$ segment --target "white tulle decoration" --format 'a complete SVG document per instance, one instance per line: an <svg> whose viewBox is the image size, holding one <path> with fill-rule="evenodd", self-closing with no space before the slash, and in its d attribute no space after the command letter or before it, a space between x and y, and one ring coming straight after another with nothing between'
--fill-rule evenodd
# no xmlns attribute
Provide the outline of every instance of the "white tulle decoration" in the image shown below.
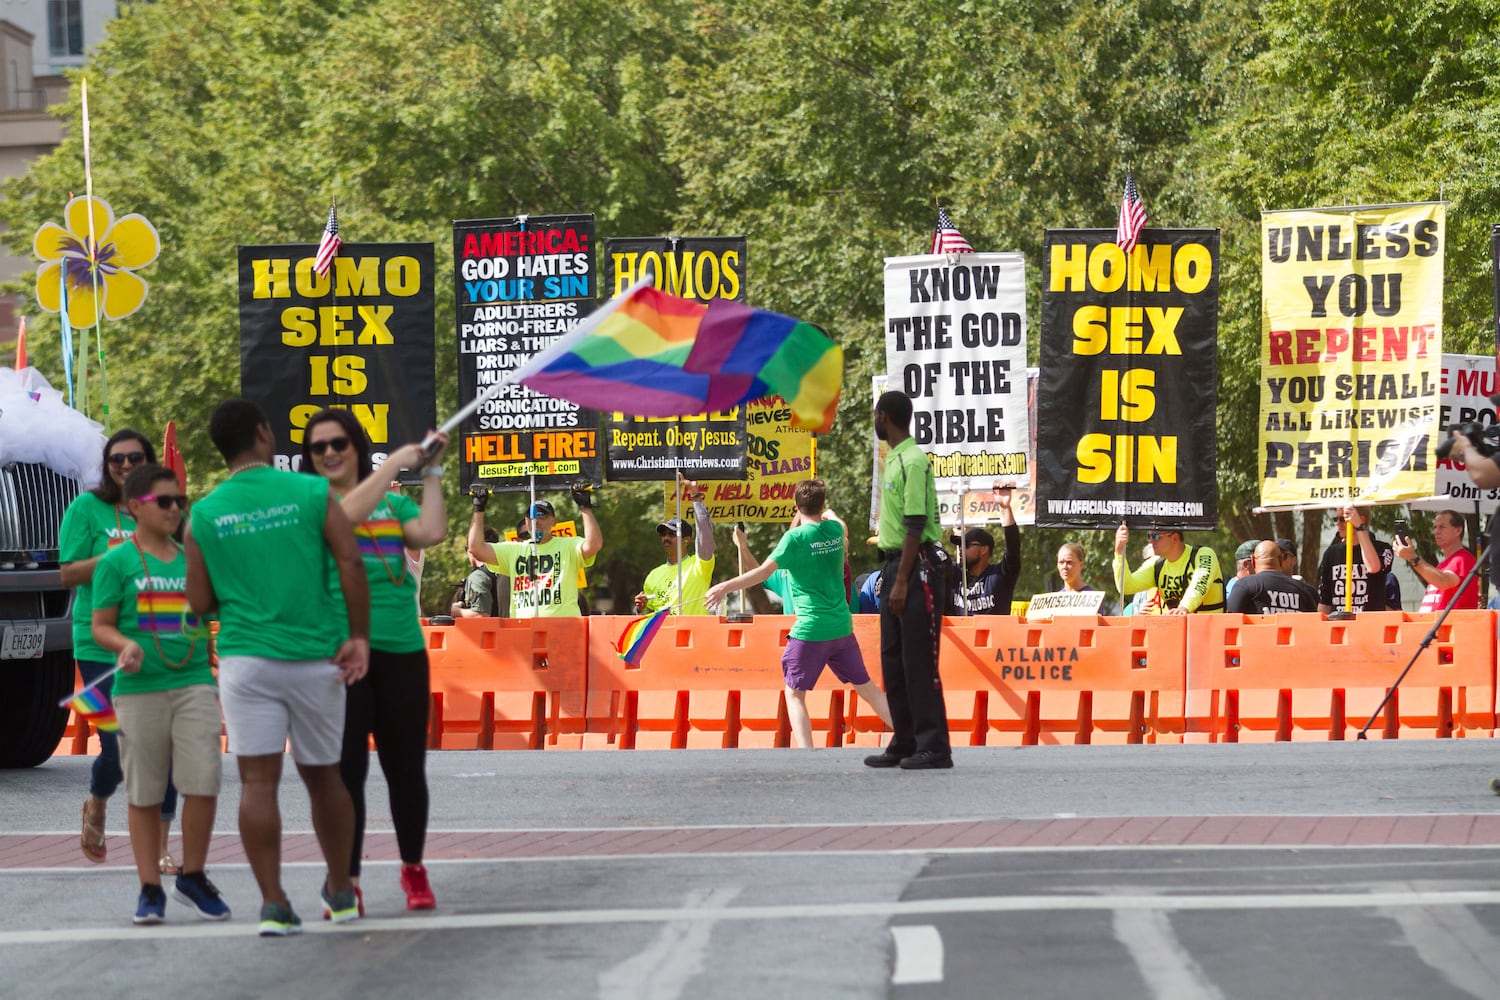
<svg viewBox="0 0 1500 1000"><path fill-rule="evenodd" d="M0 366L0 465L18 462L40 463L65 476L78 479L86 490L99 484L101 469L101 457L105 438L102 425L67 405L61 392L52 388L44 376L33 367L17 370Z"/></svg>

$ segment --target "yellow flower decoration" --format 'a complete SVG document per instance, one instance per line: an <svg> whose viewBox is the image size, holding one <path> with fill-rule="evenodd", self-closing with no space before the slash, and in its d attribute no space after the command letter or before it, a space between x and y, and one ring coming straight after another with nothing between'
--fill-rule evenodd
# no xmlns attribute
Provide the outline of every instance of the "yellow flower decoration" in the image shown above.
<svg viewBox="0 0 1500 1000"><path fill-rule="evenodd" d="M67 204L65 212L66 228L47 221L36 232L33 243L35 255L44 262L37 271L37 300L42 309L56 313L63 309L61 282L67 282L67 317L74 328L91 328L101 316L116 321L138 310L146 300L148 285L134 271L152 263L159 255L160 243L157 231L147 219L136 213L116 219L108 203L96 197L76 197ZM97 243L90 244L90 213Z"/></svg>

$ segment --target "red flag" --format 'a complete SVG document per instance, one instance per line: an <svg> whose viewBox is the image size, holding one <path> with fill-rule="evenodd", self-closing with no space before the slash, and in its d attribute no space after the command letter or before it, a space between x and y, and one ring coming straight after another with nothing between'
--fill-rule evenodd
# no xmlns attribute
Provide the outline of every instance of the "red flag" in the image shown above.
<svg viewBox="0 0 1500 1000"><path fill-rule="evenodd" d="M26 333L25 319L23 315L19 321L19 328L16 352L15 368L18 372L28 367L28 358L25 341Z"/></svg>
<svg viewBox="0 0 1500 1000"><path fill-rule="evenodd" d="M162 451L162 460L164 465L174 473L180 489L185 493L187 489L187 476L184 458L177 446L176 439L175 421L169 421L166 426Z"/></svg>
<svg viewBox="0 0 1500 1000"><path fill-rule="evenodd" d="M1147 221L1147 212L1140 198L1132 173L1128 172L1118 220L1116 243L1128 254L1137 244L1140 233Z"/></svg>
<svg viewBox="0 0 1500 1000"><path fill-rule="evenodd" d="M342 244L336 212L336 203L331 207L328 220L317 250L314 263L314 269L320 277L326 275Z"/></svg>

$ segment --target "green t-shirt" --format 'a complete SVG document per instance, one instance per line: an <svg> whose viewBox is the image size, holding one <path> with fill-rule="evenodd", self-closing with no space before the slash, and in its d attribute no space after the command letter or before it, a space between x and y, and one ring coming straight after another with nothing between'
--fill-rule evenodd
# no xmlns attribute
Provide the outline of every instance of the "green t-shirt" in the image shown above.
<svg viewBox="0 0 1500 1000"><path fill-rule="evenodd" d="M678 608L678 565L665 563L652 570L645 578L643 590L647 597L647 611L654 611L671 606L670 614L707 614L704 597L711 584L715 561L714 556L706 560L692 554L683 556L679 561L682 574L682 606Z"/></svg>
<svg viewBox="0 0 1500 1000"><path fill-rule="evenodd" d="M889 450L885 461L878 527L878 547L885 551L900 551L906 536L904 517L922 515L928 519L920 537L921 543L933 543L939 540L941 533L934 475L927 455L917 448L913 438L908 437Z"/></svg>
<svg viewBox="0 0 1500 1000"><path fill-rule="evenodd" d="M144 653L141 671L134 673L119 672L113 676L113 692L117 695L162 691L215 682L210 665L208 630L189 612L185 590L187 566L185 556L180 548L172 561L163 561L131 544L123 544L109 551L96 566L93 578L93 598L95 608L117 608L117 627L123 635L139 644Z"/></svg>
<svg viewBox="0 0 1500 1000"><path fill-rule="evenodd" d="M218 641L219 654L253 656L286 661L331 658L347 633L347 621L330 593L328 549L323 533L330 488L322 477L258 467L233 474L194 507L189 528L201 552L218 599L221 628Z"/></svg>
<svg viewBox="0 0 1500 1000"><path fill-rule="evenodd" d="M798 526L784 535L769 558L789 573L793 607L798 618L788 635L805 641L822 641L842 638L852 634L853 628L843 574L845 551L842 524L831 519Z"/></svg>
<svg viewBox="0 0 1500 1000"><path fill-rule="evenodd" d="M551 536L547 541L533 545L531 541L501 542L493 545L498 563L488 565L492 572L510 578L511 617L517 618L581 616L578 600L579 568L593 565L593 557L583 557L584 538Z"/></svg>
<svg viewBox="0 0 1500 1000"><path fill-rule="evenodd" d="M66 509L59 531L59 560L63 563L83 561L99 556L132 537L136 523L130 515L101 500L90 491L79 495ZM91 581L77 585L74 602L72 631L75 658L82 661L108 663L115 657L94 642L91 629L93 601Z"/></svg>
<svg viewBox="0 0 1500 1000"><path fill-rule="evenodd" d="M408 568L404 548L404 524L419 517L420 509L412 499L402 494L387 492L368 518L355 526L355 534L369 586L371 649L394 653L410 653L423 649L425 644L416 605L419 584ZM336 615L344 625L343 632L347 637L347 616L336 565L329 554L329 582L337 607Z"/></svg>

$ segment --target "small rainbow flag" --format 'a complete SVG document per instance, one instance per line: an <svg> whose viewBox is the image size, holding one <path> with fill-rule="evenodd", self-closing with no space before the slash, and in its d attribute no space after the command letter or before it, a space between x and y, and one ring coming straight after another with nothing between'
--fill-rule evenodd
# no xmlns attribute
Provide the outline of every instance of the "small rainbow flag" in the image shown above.
<svg viewBox="0 0 1500 1000"><path fill-rule="evenodd" d="M510 380L552 397L568 400L590 408L648 417L684 416L727 409L755 399L778 394L790 404L793 425L821 433L831 429L843 378L843 351L820 327L793 318L719 298L704 304L676 297L653 287L648 276L617 296L512 374Z"/></svg>
<svg viewBox="0 0 1500 1000"><path fill-rule="evenodd" d="M187 629L197 628L197 618L187 612L190 608L184 591L140 591L137 595L136 607L137 613L137 626L141 632L177 633Z"/></svg>
<svg viewBox="0 0 1500 1000"><path fill-rule="evenodd" d="M614 644L615 651L626 663L633 667L638 667L646 650L658 631L670 608L665 607L649 615L635 619L626 625L619 638Z"/></svg>
<svg viewBox="0 0 1500 1000"><path fill-rule="evenodd" d="M101 732L119 732L120 728L115 712L107 697L92 684L76 693L62 703Z"/></svg>

